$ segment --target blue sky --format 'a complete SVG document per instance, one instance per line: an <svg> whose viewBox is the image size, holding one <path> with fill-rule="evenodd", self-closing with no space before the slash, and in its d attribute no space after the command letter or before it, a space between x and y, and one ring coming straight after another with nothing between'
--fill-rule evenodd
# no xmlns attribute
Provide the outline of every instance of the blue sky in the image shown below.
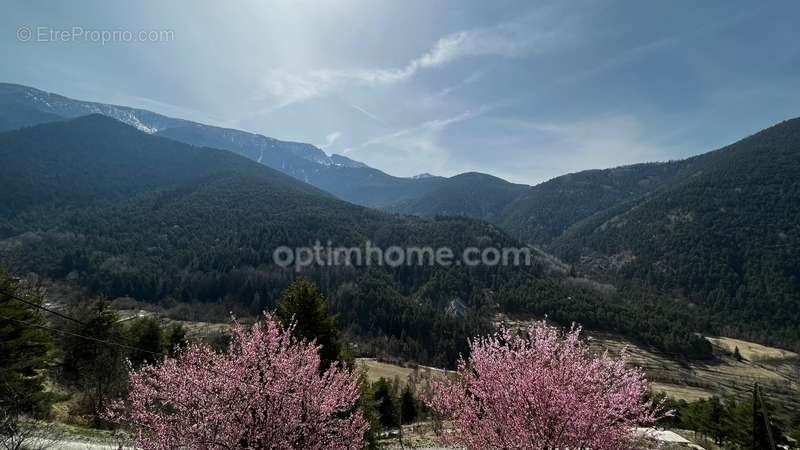
<svg viewBox="0 0 800 450"><path fill-rule="evenodd" d="M257 132L283 139L311 142L331 153L341 153L400 177L426 172L447 176L467 171L487 172L516 182L535 183L569 172L647 161L676 159L714 149L784 119L800 116L800 2L676 1L454 1L299 0L278 2L145 1L141 2L5 2L0 20L0 79L84 99L142 107L170 115ZM170 30L173 38L155 42L19 41L19 28L64 30Z"/></svg>

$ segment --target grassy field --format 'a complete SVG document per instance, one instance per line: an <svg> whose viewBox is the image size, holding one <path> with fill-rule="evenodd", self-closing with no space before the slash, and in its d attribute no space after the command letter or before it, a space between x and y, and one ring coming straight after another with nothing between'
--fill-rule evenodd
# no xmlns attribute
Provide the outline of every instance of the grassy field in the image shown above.
<svg viewBox="0 0 800 450"><path fill-rule="evenodd" d="M356 362L358 367L365 370L369 381L374 382L381 378L391 380L398 379L403 386L410 381L417 381L422 383L426 383L430 380L444 377L449 375L453 376L454 372L426 366L411 365L407 367L399 365L379 361L373 358L359 358Z"/></svg>
<svg viewBox="0 0 800 450"><path fill-rule="evenodd" d="M206 341L215 336L228 333L231 327L231 323L206 322L196 321L176 320L164 317L152 311L138 310L118 310L120 317L120 323L145 317L157 317L164 327L169 327L175 325L182 325L186 331L187 338L194 341Z"/></svg>
<svg viewBox="0 0 800 450"><path fill-rule="evenodd" d="M788 408L787 414L798 411L800 407L800 359L795 353L748 342L721 337L709 338L714 348L714 359L710 361L684 361L643 348L639 347L620 337L606 334L592 334L594 346L599 349L606 349L611 353L619 353L627 346L632 362L645 370L650 380L654 382L654 389L662 391L675 398L684 399L688 401L711 395L745 398L751 395L753 384L757 382L762 386L767 396L773 398ZM733 350L736 346L740 348L741 361L733 357Z"/></svg>

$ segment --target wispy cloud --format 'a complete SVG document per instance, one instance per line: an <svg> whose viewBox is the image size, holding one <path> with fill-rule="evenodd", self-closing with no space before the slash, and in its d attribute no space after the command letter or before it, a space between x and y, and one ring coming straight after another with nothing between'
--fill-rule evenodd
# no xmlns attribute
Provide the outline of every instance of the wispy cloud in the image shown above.
<svg viewBox="0 0 800 450"><path fill-rule="evenodd" d="M349 105L354 109L360 112L366 116L379 123L383 125L387 125L387 123L382 119L376 115L365 109L355 104L350 103L352 104Z"/></svg>
<svg viewBox="0 0 800 450"><path fill-rule="evenodd" d="M322 69L306 71L299 73L284 69L274 69L267 72L264 77L264 89L274 101L273 108L278 108L297 102L324 95L348 85L380 86L409 80L422 70L431 69L445 65L464 58L485 56L518 57L550 48L557 40L555 31L538 26L532 26L533 17L526 17L521 19L492 26L461 31L446 35L435 42L429 50L400 67L390 68L374 68Z"/></svg>
<svg viewBox="0 0 800 450"><path fill-rule="evenodd" d="M349 153L354 150L368 147L373 145L389 143L395 141L399 138L410 136L416 136L427 140L433 135L438 133L447 127L454 124L475 118L486 113L496 107L491 105L486 105L477 109L465 111L457 115L443 118L430 120L414 126L402 129L383 135L372 138L363 143L357 147L348 149Z"/></svg>
<svg viewBox="0 0 800 450"><path fill-rule="evenodd" d="M445 87L426 97L423 101L428 107L439 103L446 97L457 91L462 89L469 85L474 83L483 78L485 71L476 71L464 79L457 83Z"/></svg>
<svg viewBox="0 0 800 450"><path fill-rule="evenodd" d="M443 133L448 127L477 118L491 111L501 104L483 106L477 109L467 110L455 115L426 121L419 124L374 137L357 146L345 149L343 153L363 152L358 156L368 163L372 162L381 163L381 167L395 167L399 175L411 175L423 171L436 172L447 168L452 156L451 151L443 142ZM408 161L415 161L411 166Z"/></svg>

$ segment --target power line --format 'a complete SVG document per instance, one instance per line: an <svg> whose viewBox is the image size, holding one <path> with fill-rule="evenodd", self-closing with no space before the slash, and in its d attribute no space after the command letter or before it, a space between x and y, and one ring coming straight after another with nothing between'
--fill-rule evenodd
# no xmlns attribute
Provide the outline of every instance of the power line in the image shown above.
<svg viewBox="0 0 800 450"><path fill-rule="evenodd" d="M32 302L8 292L0 291L0 293L10 298L21 302L27 305L40 309L64 319L77 323L85 325L81 321L45 307L39 304Z"/></svg>
<svg viewBox="0 0 800 450"><path fill-rule="evenodd" d="M163 353L151 351L119 343L113 341L109 341L89 336L85 336L80 334L43 325L12 318L0 315L0 319L17 323L18 324L24 326L43 329L88 340L109 345L117 346L125 349L139 351L164 356ZM81 321L76 323L84 324Z"/></svg>
<svg viewBox="0 0 800 450"><path fill-rule="evenodd" d="M69 331L16 319L0 315L0 319L14 322L20 325L30 327L43 329L62 334L84 339L103 344L119 347L124 349L142 352L163 357L169 357L169 355L162 352L154 351L113 341L87 336ZM247 381L239 379L223 372L220 372L205 366L197 366L214 374L221 376L257 389L262 388L269 390L274 393L300 398L301 397L290 392L285 392L269 389L265 386L258 386ZM17 296L4 291L0 291L4 295L10 298L18 300L24 303L78 324L87 325L87 323L52 310L32 302L27 301Z"/></svg>
<svg viewBox="0 0 800 450"><path fill-rule="evenodd" d="M133 346L112 341L105 340L68 331L33 323L22 321L15 319L0 316L0 318L16 322L22 325L40 328L59 333L107 344L116 346L130 350L138 351L160 356L169 356L161 352L148 350ZM88 326L89 324L73 317L68 316L33 302L27 300L9 292L0 291L0 293L8 297L19 301L25 304L36 308L57 316L64 319L81 325Z"/></svg>
<svg viewBox="0 0 800 450"><path fill-rule="evenodd" d="M151 354L164 357L170 356L162 352L153 351L112 341L105 340L68 331L56 328L24 321L0 315L0 319L14 322L20 325L30 327L43 329L92 341L103 344L115 346L130 350L145 352ZM205 366L197 366L200 368L209 372L232 380L249 386L257 389L261 388L266 389L275 394L286 395L300 399L300 396L290 392L280 391L264 386L259 386L244 380L239 379L223 372L220 372Z"/></svg>

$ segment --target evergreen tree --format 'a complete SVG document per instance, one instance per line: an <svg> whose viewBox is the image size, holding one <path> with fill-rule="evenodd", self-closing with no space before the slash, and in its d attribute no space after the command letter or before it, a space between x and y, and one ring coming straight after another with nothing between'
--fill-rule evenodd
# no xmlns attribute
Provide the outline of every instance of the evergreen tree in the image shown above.
<svg viewBox="0 0 800 450"><path fill-rule="evenodd" d="M368 429L365 433L365 440L368 449L373 450L380 448L378 440L382 427L380 419L380 415L377 410L377 405L374 399L373 392L373 388L367 378L366 371L362 371L360 381L361 394L359 400L359 407L368 425Z"/></svg>
<svg viewBox="0 0 800 450"><path fill-rule="evenodd" d="M782 431L784 427L781 421L775 416L771 404L764 396L757 383L754 386L753 398L752 402L753 432L752 444L754 449L774 450L773 442L777 445L787 444Z"/></svg>
<svg viewBox="0 0 800 450"><path fill-rule="evenodd" d="M124 331L117 314L112 310L107 302L100 300L91 305L81 307L76 311L79 323L69 323L70 330L74 335L65 337L62 341L63 363L63 376L66 383L78 389L83 395L87 412L93 416L93 426L101 426L105 424L101 417L107 406L107 400L119 394L125 389L127 371L125 361L128 355L124 347L115 344L129 345L124 338ZM76 335L86 336L95 340L77 337Z"/></svg>
<svg viewBox="0 0 800 450"><path fill-rule="evenodd" d="M664 420L661 424L676 428L690 429L702 434L709 438L713 439L716 444L724 448L753 448L755 434L766 436L761 413L756 418L753 400L739 401L732 398L727 399L723 402L715 397L689 403L682 401L668 401L665 406L675 411L675 416ZM782 432L783 426L770 412L772 433L778 444L786 443ZM760 424L761 429L754 428L754 424ZM767 403L768 411L771 404Z"/></svg>
<svg viewBox="0 0 800 450"><path fill-rule="evenodd" d="M738 361L741 362L743 359L740 353L738 346L736 346L733 353L733 357Z"/></svg>
<svg viewBox="0 0 800 450"><path fill-rule="evenodd" d="M18 296L34 304L41 304L43 298L37 292L23 289L17 280L13 279L0 267L0 336L0 444L16 435L18 430L18 419L20 415L41 416L48 411L52 398L44 392L45 372L51 362L52 338L47 331L38 327L46 324L40 310L14 299L10 295Z"/></svg>
<svg viewBox="0 0 800 450"><path fill-rule="evenodd" d="M381 424L385 429L399 427L397 399L394 394L394 390L392 384L384 378L380 378L373 386L373 398L375 402Z"/></svg>
<svg viewBox="0 0 800 450"><path fill-rule="evenodd" d="M724 415L724 407L718 397L712 397L707 404L707 420L705 425L706 429L705 432L710 436L711 436L716 444L722 444L725 438L722 422Z"/></svg>
<svg viewBox="0 0 800 450"><path fill-rule="evenodd" d="M304 278L299 278L284 291L278 305L276 316L283 326L288 326L294 322L294 334L299 338L310 341L314 340L316 345L320 347L319 351L322 361L321 370L327 369L332 363L349 359L343 354L339 331L336 322L336 317L329 312L327 301L312 283Z"/></svg>
<svg viewBox="0 0 800 450"><path fill-rule="evenodd" d="M129 358L134 367L138 367L146 363L152 363L160 361L161 357L159 354L162 353L167 343L167 339L163 330L158 320L152 317L145 317L134 320L128 328L129 340L132 346L143 350L135 350L131 351Z"/></svg>
<svg viewBox="0 0 800 450"><path fill-rule="evenodd" d="M401 417L404 424L412 423L417 419L419 412L418 404L410 385L406 385L402 392L401 401Z"/></svg>

